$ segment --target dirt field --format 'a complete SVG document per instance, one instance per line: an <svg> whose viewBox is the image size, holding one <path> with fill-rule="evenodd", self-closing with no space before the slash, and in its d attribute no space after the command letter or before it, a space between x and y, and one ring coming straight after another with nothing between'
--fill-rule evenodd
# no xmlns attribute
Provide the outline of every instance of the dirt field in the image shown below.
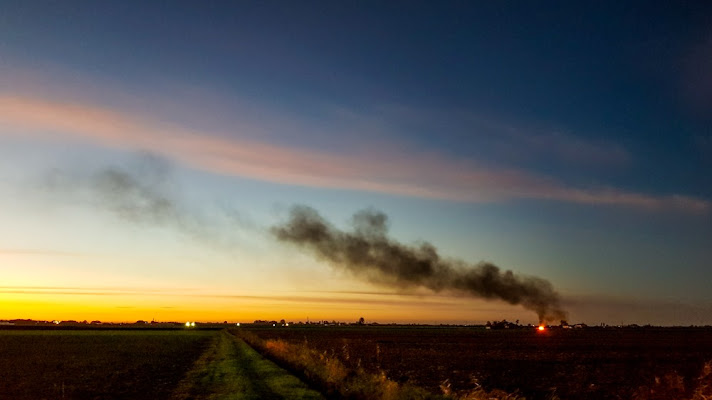
<svg viewBox="0 0 712 400"><path fill-rule="evenodd" d="M630 399L642 391L656 390L656 384L670 386L665 390L689 397L705 362L712 359L712 329L610 329L550 330L543 334L528 330L487 330L479 328L372 327L349 327L293 326L288 328L254 327L248 329L264 339L282 339L288 342L303 344L338 357L350 368L361 367L372 372L384 371L389 378L399 382L408 382L425 388L434 393L442 393L442 386L456 392L470 389L480 384L487 388L497 388L525 395L529 399L548 399L554 393L562 399Z"/></svg>
<svg viewBox="0 0 712 400"><path fill-rule="evenodd" d="M264 339L277 339L315 349L330 358L338 358L350 370L362 369L378 376L384 375L393 381L422 387L434 394L462 394L480 385L487 389L501 389L533 399L574 399L691 398L704 362L712 360L712 329L610 329L550 330L543 334L530 330L486 330L481 328L352 326L348 327L299 326L285 327L252 327L244 328ZM321 398L296 378L259 355L243 342L224 331L208 330L91 330L0 330L0 398L23 399L119 399L286 398ZM657 397L644 397L640 393L656 393Z"/></svg>
<svg viewBox="0 0 712 400"><path fill-rule="evenodd" d="M215 332L205 331L172 331L138 330L105 331L97 330L62 330L58 331L36 330L28 331L20 330L0 331L0 393L8 399L73 399L98 398L166 399L172 390L206 348Z"/></svg>
<svg viewBox="0 0 712 400"><path fill-rule="evenodd" d="M162 329L114 330L85 329L80 330L0 330L0 399L24 400L53 399L189 399L193 400L212 399L321 399L322 395L310 389L298 379L262 357L243 342L224 331L212 330L166 330Z"/></svg>

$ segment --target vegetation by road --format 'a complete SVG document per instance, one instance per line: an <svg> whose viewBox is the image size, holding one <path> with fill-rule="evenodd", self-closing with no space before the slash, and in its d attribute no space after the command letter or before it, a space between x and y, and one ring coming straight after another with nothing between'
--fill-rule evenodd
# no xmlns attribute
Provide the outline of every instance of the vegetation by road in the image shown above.
<svg viewBox="0 0 712 400"><path fill-rule="evenodd" d="M291 370L302 374L309 382L332 398L356 400L368 400L372 399L391 400L441 400L447 397L430 393L416 386L407 384L400 384L387 378L384 374L375 374L369 373L360 368L351 369L346 367L335 355L335 350L322 352L313 349L305 343L288 343L282 340L264 340L250 331L243 329L236 329L231 332L262 353L276 360Z"/></svg>
<svg viewBox="0 0 712 400"><path fill-rule="evenodd" d="M312 325L281 327L255 325L240 327L241 334L254 347L325 384L325 391L360 399L385 398L387 393L393 398L412 399L417 397L414 389L402 394L409 384L424 389L434 396L441 394L448 398L473 399L508 399L525 397L529 400L549 400L555 398L585 400L621 399L652 400L686 399L712 400L712 328L625 328L549 329L541 332L530 329L487 330L480 327L371 326L328 326Z"/></svg>

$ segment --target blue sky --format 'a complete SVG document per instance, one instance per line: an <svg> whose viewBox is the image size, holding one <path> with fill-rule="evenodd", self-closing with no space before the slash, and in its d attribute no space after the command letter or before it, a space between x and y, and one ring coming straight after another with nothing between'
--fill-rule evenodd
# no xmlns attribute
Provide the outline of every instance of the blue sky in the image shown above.
<svg viewBox="0 0 712 400"><path fill-rule="evenodd" d="M519 273L547 278L562 294L572 319L590 322L712 323L712 300L706 286L712 279L712 76L712 9L705 3L673 4L660 2L575 4L554 2L532 5L496 3L378 3L327 4L315 2L208 3L74 2L8 2L0 13L0 188L5 224L0 229L0 266L14 271L1 300L22 313L43 301L69 311L85 297L67 294L51 296L29 287L131 288L133 295L81 312L130 319L135 315L109 311L144 304L143 314L175 308L211 315L200 301L190 308L173 297L182 289L225 296L308 296L326 289L324 318L358 318L360 311L384 320L405 320L409 307L441 297L398 293L360 281L270 237L268 227L284 219L291 204L308 204L342 228L354 212L371 206L389 214L393 239L410 244L429 240L443 255L475 263L483 259ZM146 153L158 159L167 172L157 181L142 181L175 202L179 222L130 220L98 201L90 183L96 173L112 167L146 180ZM476 322L503 316L532 318L518 307L447 296L414 320ZM386 296L402 298L399 308L372 306ZM294 300L289 308L297 319L312 305ZM349 292L383 291L376 300L365 295L344 301ZM274 307L263 307L248 316L278 317ZM172 294L140 300L154 286ZM46 184L48 176L61 177L59 187Z"/></svg>

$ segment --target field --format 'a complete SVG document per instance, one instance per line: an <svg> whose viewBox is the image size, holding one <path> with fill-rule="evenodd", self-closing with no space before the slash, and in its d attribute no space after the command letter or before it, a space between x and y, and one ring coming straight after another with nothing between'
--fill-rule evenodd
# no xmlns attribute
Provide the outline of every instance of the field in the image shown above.
<svg viewBox="0 0 712 400"><path fill-rule="evenodd" d="M87 330L31 330L2 330L0 336L0 391L4 398L41 399L108 398L163 399L181 379L207 347L214 332L194 331L123 330L117 331Z"/></svg>
<svg viewBox="0 0 712 400"><path fill-rule="evenodd" d="M545 399L703 399L712 394L712 334L710 329L672 328L549 330L542 334L529 329L488 330L471 327L351 326L309 326L271 327L254 325L231 330L167 329L0 330L0 398L17 399L318 399L325 398L374 399L511 399L525 397L530 400Z"/></svg>
<svg viewBox="0 0 712 400"><path fill-rule="evenodd" d="M417 385L433 393L464 394L480 386L490 390L495 388L525 396L529 399L547 399L557 396L562 399L692 398L694 389L700 386L699 378L705 362L712 360L712 329L675 328L550 330L543 334L530 330L487 330L480 328L430 327L341 327L299 326L286 328L252 327L250 331L266 341L283 342L315 349L327 358L334 357L351 370L361 369L374 374L384 374L392 381Z"/></svg>
<svg viewBox="0 0 712 400"><path fill-rule="evenodd" d="M0 399L200 399L250 399L273 398L322 399L321 395L309 389L296 378L259 355L245 344L224 331L210 330L179 330L129 329L115 330L84 329L80 330L0 330Z"/></svg>

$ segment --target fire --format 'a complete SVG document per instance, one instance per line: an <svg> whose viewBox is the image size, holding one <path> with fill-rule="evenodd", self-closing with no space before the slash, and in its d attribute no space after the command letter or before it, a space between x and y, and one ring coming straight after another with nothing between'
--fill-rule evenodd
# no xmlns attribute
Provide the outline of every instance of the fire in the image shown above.
<svg viewBox="0 0 712 400"><path fill-rule="evenodd" d="M546 328L542 325L539 325L541 326L537 326L539 327L537 328L539 332L543 332L545 329Z"/></svg>

